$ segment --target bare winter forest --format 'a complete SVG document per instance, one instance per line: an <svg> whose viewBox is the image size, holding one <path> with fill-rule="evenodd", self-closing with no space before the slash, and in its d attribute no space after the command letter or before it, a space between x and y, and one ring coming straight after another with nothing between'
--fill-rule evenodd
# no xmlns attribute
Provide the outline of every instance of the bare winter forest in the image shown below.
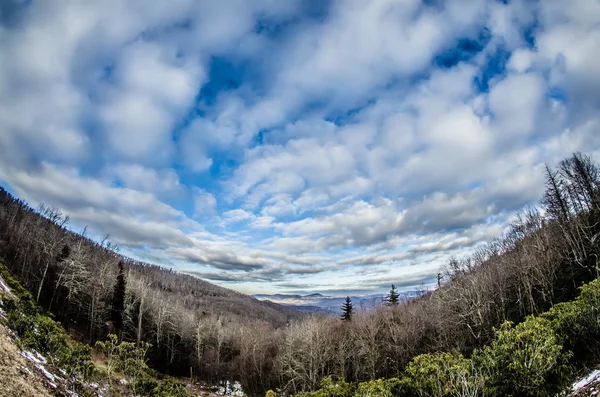
<svg viewBox="0 0 600 397"><path fill-rule="evenodd" d="M270 388L289 395L317 389L326 377L354 382L402 377L407 365L418 355L434 352L460 352L467 355L493 341L495 328L507 321L520 323L529 315L541 314L560 302L574 300L581 285L596 278L598 270L600 219L600 170L586 155L576 154L546 171L547 190L540 206L519 214L507 233L467 258L452 259L444 270L441 287L408 304L386 305L374 311L354 314L349 322L335 317L310 316L213 285L197 278L124 257L113 250L109 243L99 243L68 229L68 216L49 208L33 209L4 190L0 190L0 259L9 270L30 292L41 307L54 315L77 339L92 344L112 333L127 341L152 343L148 358L150 366L160 371L215 383L226 380L239 380L248 394L260 395ZM585 352L575 352L580 362L595 362L600 352L592 349Z"/></svg>

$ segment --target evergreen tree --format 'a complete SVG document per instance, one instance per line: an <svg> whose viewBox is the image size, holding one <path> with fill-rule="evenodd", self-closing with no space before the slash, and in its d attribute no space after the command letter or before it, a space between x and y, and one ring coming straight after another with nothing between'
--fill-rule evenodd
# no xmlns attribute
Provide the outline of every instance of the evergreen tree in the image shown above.
<svg viewBox="0 0 600 397"><path fill-rule="evenodd" d="M342 320L346 321L350 321L352 318L353 310L353 306L350 297L348 296L345 301L342 307Z"/></svg>
<svg viewBox="0 0 600 397"><path fill-rule="evenodd" d="M126 284L126 279L124 267L123 262L119 260L118 266L119 272L117 276L117 280L114 288L111 312L111 318L114 326L119 335L119 339L121 339L123 327L123 315L125 302Z"/></svg>
<svg viewBox="0 0 600 397"><path fill-rule="evenodd" d="M394 284L392 284L390 292L387 296L386 299L387 305L392 306L397 306L399 303L399 293L398 293Z"/></svg>

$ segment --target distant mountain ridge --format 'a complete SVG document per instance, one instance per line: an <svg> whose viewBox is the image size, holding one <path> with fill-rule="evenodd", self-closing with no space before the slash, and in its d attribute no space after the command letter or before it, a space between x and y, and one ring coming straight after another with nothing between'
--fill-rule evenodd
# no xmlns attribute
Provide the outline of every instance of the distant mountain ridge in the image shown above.
<svg viewBox="0 0 600 397"><path fill-rule="evenodd" d="M305 295L295 294L257 294L252 297L262 301L268 301L296 309L303 312L326 314L337 314L341 313L341 307L346 297L327 296L320 293L314 293ZM385 302L386 294L368 294L366 295L360 295L350 296L355 308L359 310L370 310L380 306ZM410 301L423 295L426 291L417 290L415 291L408 291L400 292L400 302Z"/></svg>

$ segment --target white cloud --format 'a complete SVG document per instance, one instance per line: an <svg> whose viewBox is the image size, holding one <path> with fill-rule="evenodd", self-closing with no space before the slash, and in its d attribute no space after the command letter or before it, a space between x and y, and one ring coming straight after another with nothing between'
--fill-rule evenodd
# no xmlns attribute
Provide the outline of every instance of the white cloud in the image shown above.
<svg viewBox="0 0 600 397"><path fill-rule="evenodd" d="M539 124L536 120L545 95L546 85L543 79L540 75L533 73L521 74L510 75L494 86L490 93L490 107L496 119L496 128L498 128L498 135L502 135L501 140L509 140L514 143L514 139L520 139L535 132L536 128Z"/></svg>
<svg viewBox="0 0 600 397"><path fill-rule="evenodd" d="M222 215L225 222L238 222L253 219L256 217L251 213L242 209L235 209L233 210L225 211Z"/></svg>
<svg viewBox="0 0 600 397"><path fill-rule="evenodd" d="M0 178L8 183L20 197L25 199L34 206L41 203L61 209L69 215L72 223L79 226L89 226L91 232L97 236L110 235L112 241L125 247L132 248L148 245L160 248L173 244L184 246L192 242L177 226L184 216L182 212L157 200L152 194L141 192L127 188L117 188L108 186L96 180L80 176L75 169L63 169L45 164L39 170L29 172L7 167L0 167Z"/></svg>
<svg viewBox="0 0 600 397"><path fill-rule="evenodd" d="M185 187L180 183L178 174L172 169L157 169L145 167L139 164L131 163L129 164L121 164L107 167L105 171L109 178L113 178L125 186L134 189L147 192L162 193L171 193L173 194L180 193Z"/></svg>
<svg viewBox="0 0 600 397"><path fill-rule="evenodd" d="M189 59L179 59L175 51L166 49L158 44L138 41L126 47L118 62L114 74L115 87L108 87L107 101L100 113L111 149L122 158L154 163L158 160L166 160L173 154L175 149L171 134L173 126L188 109L193 107L193 100L205 77L196 57Z"/></svg>
<svg viewBox="0 0 600 397"><path fill-rule="evenodd" d="M201 189L194 188L194 207L195 213L193 214L197 217L207 215L211 215L215 214L217 203L216 199L213 194Z"/></svg>
<svg viewBox="0 0 600 397"><path fill-rule="evenodd" d="M348 288L362 276L370 289L382 285L382 275L418 281L428 280L448 255L465 253L501 233L512 212L536 201L543 191L543 162L554 163L580 149L600 160L600 62L600 5L594 0L527 2L520 1L460 0L427 5L417 0L397 0L332 2L322 15L310 18L300 15L305 2L276 0L208 2L178 0L149 7L142 1L111 0L97 3L33 2L16 11L16 18L0 28L0 178L24 199L59 206L79 225L88 224L99 235L108 233L124 248L172 261L174 265L222 281L253 285L291 277L324 288ZM464 37L486 46L476 54L454 47ZM203 85L216 76L206 97L198 97ZM223 70L210 70L213 60L226 60ZM441 52L451 67L437 67Z"/></svg>

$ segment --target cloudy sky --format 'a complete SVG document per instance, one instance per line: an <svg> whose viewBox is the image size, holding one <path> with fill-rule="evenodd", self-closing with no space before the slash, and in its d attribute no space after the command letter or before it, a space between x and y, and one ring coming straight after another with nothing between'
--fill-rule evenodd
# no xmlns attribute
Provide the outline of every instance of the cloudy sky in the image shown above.
<svg viewBox="0 0 600 397"><path fill-rule="evenodd" d="M493 0L338 0L173 0L149 2L142 0L7 0L0 2L0 184L35 206L43 202L70 214L73 230L85 228L97 239L106 234L125 254L180 270L246 293L302 292L361 293L386 291L392 282L407 290L433 284L437 270L452 256L461 256L502 233L514 212L539 200L543 190L543 167L580 150L600 160L600 2L596 0L497 1Z"/></svg>

